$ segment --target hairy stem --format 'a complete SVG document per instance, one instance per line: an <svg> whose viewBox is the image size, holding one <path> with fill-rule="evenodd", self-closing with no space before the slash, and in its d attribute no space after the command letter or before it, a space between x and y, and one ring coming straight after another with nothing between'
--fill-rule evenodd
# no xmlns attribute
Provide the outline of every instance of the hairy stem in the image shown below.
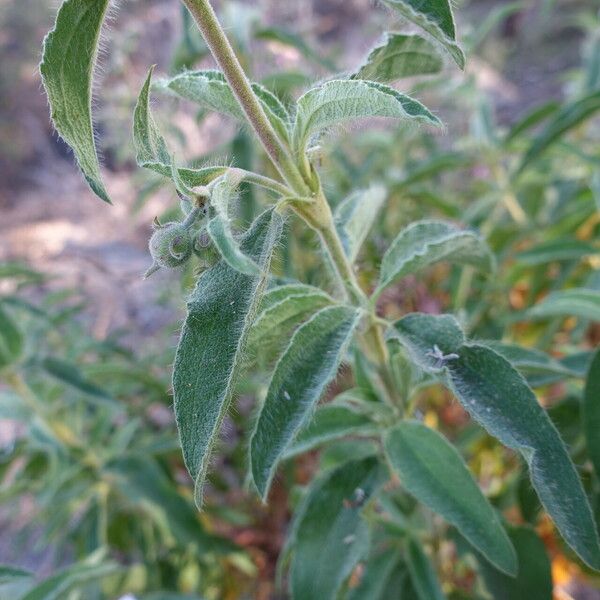
<svg viewBox="0 0 600 600"><path fill-rule="evenodd" d="M223 30L211 5L209 0L182 0L194 18L212 54L222 71L249 122L278 171L291 188L299 195L306 195L308 191L307 186L291 156L288 149L277 135L256 95L252 89L250 83Z"/></svg>

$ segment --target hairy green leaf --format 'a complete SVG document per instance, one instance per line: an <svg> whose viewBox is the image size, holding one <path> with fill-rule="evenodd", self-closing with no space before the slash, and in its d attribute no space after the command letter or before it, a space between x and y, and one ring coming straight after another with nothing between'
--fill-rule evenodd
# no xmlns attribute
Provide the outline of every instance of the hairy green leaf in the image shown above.
<svg viewBox="0 0 600 600"><path fill-rule="evenodd" d="M404 421L385 435L385 449L392 466L398 473L403 487L425 505L442 516L459 530L473 546L480 550L492 564L510 575L515 575L518 567L514 550L495 511L484 496L457 451L442 435L415 421Z"/></svg>
<svg viewBox="0 0 600 600"><path fill-rule="evenodd" d="M258 315L250 331L248 344L249 354L256 353L265 354L273 352L276 348L280 348L282 343L287 342L298 325L319 310L334 303L333 299L320 289L306 285L297 285L293 284L275 288L266 293L260 306Z"/></svg>
<svg viewBox="0 0 600 600"><path fill-rule="evenodd" d="M163 84L165 88L188 100L192 101L206 108L232 117L244 123L246 122L246 117L224 76L220 71L211 70L185 72L170 79ZM286 109L276 96L259 84L253 82L252 87L268 117L278 134L287 139L289 135L290 116Z"/></svg>
<svg viewBox="0 0 600 600"><path fill-rule="evenodd" d="M558 141L568 132L581 124L600 110L600 91L595 91L587 96L567 105L561 109L534 140L525 154L517 171L517 175L521 173L548 150L554 143Z"/></svg>
<svg viewBox="0 0 600 600"><path fill-rule="evenodd" d="M365 416L346 407L327 404L317 410L312 420L300 432L292 444L285 452L286 459L311 450L327 442L350 436L357 436L374 435L378 432L376 424Z"/></svg>
<svg viewBox="0 0 600 600"><path fill-rule="evenodd" d="M173 178L173 158L161 133L152 115L150 107L150 92L153 70L152 66L139 95L134 112L133 137L136 154L136 160L139 166L146 168L169 178ZM206 185L226 172L229 167L217 166L195 169L181 168L177 169L179 179L188 187L193 187Z"/></svg>
<svg viewBox="0 0 600 600"><path fill-rule="evenodd" d="M443 46L461 69L465 67L465 57L463 51L456 42L456 35L454 19L451 8L450 0L383 0L386 5L400 13L403 17L421 28Z"/></svg>
<svg viewBox="0 0 600 600"><path fill-rule="evenodd" d="M437 73L443 68L443 62L435 48L429 41L418 35L401 34L388 32L381 44L377 46L371 51L363 65L352 75L352 79L359 79L370 80L385 83L391 83L405 77Z"/></svg>
<svg viewBox="0 0 600 600"><path fill-rule="evenodd" d="M583 319L587 319L595 321L600 321L600 291L582 288L574 288L568 290L552 292L540 302L526 312L527 318L540 319L555 317L565 317L576 316Z"/></svg>
<svg viewBox="0 0 600 600"><path fill-rule="evenodd" d="M22 333L12 317L8 313L0 303L0 369L8 366L19 359L23 351L24 342Z"/></svg>
<svg viewBox="0 0 600 600"><path fill-rule="evenodd" d="M416 221L400 232L384 255L381 266L380 281L374 294L375 298L387 287L401 278L419 271L440 261L449 261L455 264L470 265L490 274L495 267L494 258L486 243L474 231L462 230L450 223L432 220Z"/></svg>
<svg viewBox="0 0 600 600"><path fill-rule="evenodd" d="M516 550L519 564L519 574L515 577L510 577L496 570L483 560L479 560L480 568L487 588L495 600L551 600L553 587L550 562L548 558L544 544L532 529L525 527L508 527L508 534Z"/></svg>
<svg viewBox="0 0 600 600"><path fill-rule="evenodd" d="M421 545L417 540L411 538L408 542L406 550L406 558L411 580L419 600L445 600L445 596L442 591L437 577L434 568Z"/></svg>
<svg viewBox="0 0 600 600"><path fill-rule="evenodd" d="M295 332L288 347L276 367L251 440L251 468L254 481L262 497L266 497L278 461L299 429L306 423L329 381L335 376L345 349L359 320L359 313L354 307L332 306L321 310Z"/></svg>
<svg viewBox="0 0 600 600"><path fill-rule="evenodd" d="M598 477L600 477L600 367L600 349L598 349L595 354L588 371L583 400L583 425L587 443L588 452L595 470Z"/></svg>
<svg viewBox="0 0 600 600"><path fill-rule="evenodd" d="M110 0L66 0L60 7L54 28L47 35L44 41L43 54L40 70L44 87L49 101L53 123L58 133L72 149L82 172L91 189L103 200L110 203L109 196L103 184L95 142L91 108L92 96L93 73L96 62L101 29L110 5Z"/></svg>
<svg viewBox="0 0 600 600"><path fill-rule="evenodd" d="M375 82L359 80L332 80L308 91L298 100L296 116L293 131L294 147L298 150L304 150L310 137L319 133L325 129L345 122L367 117L383 117L401 119L409 119L434 125L440 125L440 121L418 101L397 91L391 87Z"/></svg>
<svg viewBox="0 0 600 600"><path fill-rule="evenodd" d="M351 262L354 263L365 240L387 198L387 192L384 186L374 185L365 190L359 190L351 194L337 206L334 215L335 225L347 255Z"/></svg>
<svg viewBox="0 0 600 600"><path fill-rule="evenodd" d="M484 345L461 342L462 333L457 322L447 315L441 317L414 313L406 316L394 325L402 342L419 365L433 373L444 374L446 383L473 418L481 424L505 445L520 452L528 464L532 482L542 503L567 542L587 564L596 569L600 568L600 548L596 528L588 501L574 466L556 429L523 378L506 359Z"/></svg>
<svg viewBox="0 0 600 600"><path fill-rule="evenodd" d="M229 177L225 176L213 186L210 201L211 205L215 210L215 215L208 221L207 230L215 246L228 265L239 272L249 275L258 273L260 269L255 262L242 252L230 226L229 207L230 201L235 195L235 186Z"/></svg>
<svg viewBox="0 0 600 600"><path fill-rule="evenodd" d="M175 360L173 380L175 410L185 462L188 469L195 482L196 503L201 504L202 488L208 467L211 450L217 438L222 421L232 400L234 383L240 367L249 329L254 318L267 275L273 250L281 234L282 220L276 212L269 210L260 215L242 240L241 250L261 268L261 274L246 275L231 268L226 262L222 261L202 274L188 302L188 314L183 329Z"/></svg>
<svg viewBox="0 0 600 600"><path fill-rule="evenodd" d="M382 468L375 457L347 462L313 484L303 505L302 512L295 528L295 539L291 569L291 590L294 598L304 599L334 600L340 588L356 564L368 551L369 531L360 514L362 504L369 499L382 480Z"/></svg>

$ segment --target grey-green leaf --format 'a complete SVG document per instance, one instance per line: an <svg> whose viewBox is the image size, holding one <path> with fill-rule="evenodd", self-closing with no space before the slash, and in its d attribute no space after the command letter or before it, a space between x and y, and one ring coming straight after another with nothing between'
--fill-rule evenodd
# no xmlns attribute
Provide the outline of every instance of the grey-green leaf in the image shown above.
<svg viewBox="0 0 600 600"><path fill-rule="evenodd" d="M333 299L320 289L306 285L297 285L293 284L275 288L266 293L260 306L258 315L250 331L248 345L251 354L255 353L265 355L273 352L289 339L297 326L317 311L334 303Z"/></svg>
<svg viewBox="0 0 600 600"><path fill-rule="evenodd" d="M291 581L292 597L300 599L333 600L356 564L368 551L369 531L360 514L362 504L369 499L382 480L382 468L376 458L370 457L365 459L347 462L313 484L303 505L302 513L295 529L296 538L292 548L294 553L291 568Z"/></svg>
<svg viewBox="0 0 600 600"><path fill-rule="evenodd" d="M383 41L371 51L363 65L352 75L352 79L363 79L386 83L391 83L403 78L417 75L432 74L439 72L442 68L443 62L436 49L429 41L418 35L393 33L387 32Z"/></svg>
<svg viewBox="0 0 600 600"><path fill-rule="evenodd" d="M573 316L594 321L600 321L600 291L582 288L575 288L567 290L552 292L540 302L526 312L526 317L534 319L542 319L556 317L568 317Z"/></svg>
<svg viewBox="0 0 600 600"><path fill-rule="evenodd" d="M486 243L473 231L463 230L448 222L432 220L416 221L400 232L384 255L381 266L380 281L375 292L375 298L387 287L400 279L441 261L449 261L455 264L472 266L488 274L495 268L494 258Z"/></svg>
<svg viewBox="0 0 600 600"><path fill-rule="evenodd" d="M453 327L451 317L419 314L410 314L395 323L395 330L415 361L433 373L445 372L447 384L471 415L505 445L520 452L528 464L532 482L545 509L553 519L565 540L585 562L593 568L600 569L600 546L590 506L574 466L556 429L523 378L506 359L484 345L472 343L460 343L460 329L456 323Z"/></svg>
<svg viewBox="0 0 600 600"><path fill-rule="evenodd" d="M283 220L276 212L269 210L260 215L242 240L241 250L260 267L260 274L246 275L231 268L224 260L202 274L188 302L188 312L175 359L173 381L175 410L185 462L194 481L196 502L201 504L202 488L209 462L211 449L217 438L222 421L232 400L234 383L240 368L248 332L255 315L267 275L273 250L281 234Z"/></svg>
<svg viewBox="0 0 600 600"><path fill-rule="evenodd" d="M213 185L210 201L212 206L215 210L215 214L207 224L207 231L215 246L225 261L234 269L248 275L256 274L260 270L256 263L242 252L231 228L229 213L229 205L231 200L235 195L235 186L229 177L225 176Z"/></svg>
<svg viewBox="0 0 600 600"><path fill-rule="evenodd" d="M374 185L367 189L356 191L343 200L336 208L334 216L335 224L346 254L352 263L354 263L365 240L387 198L386 188L380 185Z"/></svg>
<svg viewBox="0 0 600 600"><path fill-rule="evenodd" d="M318 409L313 418L306 427L301 430L292 444L285 452L286 459L311 450L327 442L351 436L363 436L374 435L378 432L376 424L365 416L344 406L326 404Z"/></svg>
<svg viewBox="0 0 600 600"><path fill-rule="evenodd" d="M246 122L246 117L221 71L211 70L184 72L163 83L164 87L184 98L211 110L230 116L241 122ZM258 97L271 123L279 134L285 139L289 136L289 130L290 116L286 109L276 96L259 84L253 82L252 86L253 90Z"/></svg>
<svg viewBox="0 0 600 600"><path fill-rule="evenodd" d="M482 493L458 452L442 435L415 421L404 421L386 434L384 442L387 455L393 468L397 471L403 487L416 498L456 527L473 546L481 551L491 563L501 570L514 576L518 568L515 552L497 514Z"/></svg>
<svg viewBox="0 0 600 600"><path fill-rule="evenodd" d="M465 67L465 57L463 51L456 42L456 35L454 19L452 12L450 0L383 0L386 5L395 10L403 17L421 28L443 46L461 69Z"/></svg>
<svg viewBox="0 0 600 600"><path fill-rule="evenodd" d="M408 542L406 550L406 560L411 579L413 585L419 600L445 600L445 596L442 591L440 584L432 564L421 545L417 540L411 538Z"/></svg>
<svg viewBox="0 0 600 600"><path fill-rule="evenodd" d="M152 115L150 107L150 93L153 71L152 66L139 95L134 112L133 131L133 137L136 154L136 160L139 166L149 169L166 177L173 178L173 158L161 133ZM196 169L178 168L178 180L188 187L193 187L206 185L226 172L229 167L221 166Z"/></svg>
<svg viewBox="0 0 600 600"><path fill-rule="evenodd" d="M343 306L335 306L322 309L296 331L275 370L251 440L251 466L253 478L261 496L266 497L277 463L297 432L308 420L325 387L335 375L346 347L359 320L359 312L354 308Z"/></svg>
<svg viewBox="0 0 600 600"><path fill-rule="evenodd" d="M304 150L309 139L325 129L345 122L367 117L382 117L413 120L439 126L441 122L424 106L416 100L388 86L375 82L359 80L332 80L308 91L298 100L296 115L293 131L293 142L295 150Z"/></svg>
<svg viewBox="0 0 600 600"><path fill-rule="evenodd" d="M102 180L95 142L91 108L92 96L93 74L97 58L101 28L110 5L110 0L66 0L59 9L55 25L45 38L40 72L49 102L54 126L59 134L72 149L82 172L91 189L103 200L110 203L109 197Z"/></svg>
<svg viewBox="0 0 600 600"><path fill-rule="evenodd" d="M487 561L480 559L480 568L485 584L495 600L552 600L553 587L550 562L543 542L536 534L534 530L524 527L508 527L508 533L517 553L519 565L519 572L516 578L507 576L491 567Z"/></svg>
<svg viewBox="0 0 600 600"><path fill-rule="evenodd" d="M600 477L600 372L600 349L598 349L595 354L588 371L585 388L583 402L583 424L586 437L588 452L595 470L598 477Z"/></svg>

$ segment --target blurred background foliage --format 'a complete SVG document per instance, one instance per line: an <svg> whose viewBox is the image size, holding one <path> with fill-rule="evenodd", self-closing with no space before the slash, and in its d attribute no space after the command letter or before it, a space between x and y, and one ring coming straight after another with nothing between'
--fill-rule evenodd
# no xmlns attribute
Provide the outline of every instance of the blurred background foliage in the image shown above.
<svg viewBox="0 0 600 600"><path fill-rule="evenodd" d="M129 1L116 9L105 42L96 124L114 207L101 206L86 190L63 144L52 133L36 69L41 39L53 19L54 1L0 2L0 209L0 562L17 567L0 567L0 598L266 599L285 596L276 583L276 568L293 511L316 469L334 466L365 451L368 440L338 442L287 462L265 507L246 488L243 452L255 400L265 388L260 369L250 369L240 386L238 405L226 424L202 515L193 506L191 483L183 466L171 410L170 368L186 293L208 260L143 282L140 275L150 263L144 248L154 215L166 221L179 209L176 195L166 182L135 169L130 134L133 104L148 64L157 63L164 74L211 64L204 44L184 11L173 0ZM405 80L402 88L427 102L447 125L445 133L389 125L340 131L316 150L329 198L337 204L353 190L383 187L388 201L360 260L360 281L369 289L379 257L401 227L417 218L444 217L481 230L498 258L498 270L491 278L441 265L388 291L379 300L379 311L390 318L412 311L457 311L471 337L527 346L529 353L511 357L538 393L567 442L600 518L600 488L592 468L581 422L581 397L589 360L600 339L599 310L567 292L581 287L600 294L600 18L595 0L534 0L461 2L457 11L469 64L464 74L449 67L440 78ZM425 384L411 397L424 421L444 432L463 452L486 494L517 526L511 535L519 553L535 557L529 581L508 582L471 556L457 535L434 538L435 564L450 598L544 598L551 571L555 598L600 598L600 581L567 550L546 519L516 457L485 435L447 393ZM379 37L389 15L366 0L223 2L218 7L246 69L284 99L296 96L308 83L355 66ZM183 103L164 98L156 110L180 160L201 164L223 157L241 167L270 168L247 131ZM281 249L276 267L282 278L294 271L310 283L323 281L325 266L313 252L315 237L290 218L288 241ZM398 532L415 509L408 496L392 490L379 518L383 532ZM259 192L245 188L239 203L239 220L248 223L263 203ZM352 386L343 370L328 397ZM357 599L364 581L359 568L354 575ZM265 351L251 357L255 364L270 358Z"/></svg>

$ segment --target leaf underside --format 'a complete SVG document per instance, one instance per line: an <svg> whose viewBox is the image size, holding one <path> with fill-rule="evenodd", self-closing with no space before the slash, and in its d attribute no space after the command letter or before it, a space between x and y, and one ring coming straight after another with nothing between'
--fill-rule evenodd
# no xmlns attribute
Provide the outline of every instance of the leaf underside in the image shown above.
<svg viewBox="0 0 600 600"><path fill-rule="evenodd" d="M110 0L66 0L59 9L54 28L47 35L44 41L42 61L40 65L42 80L50 105L52 121L56 130L73 151L79 166L87 182L96 195L106 202L110 203L110 199L103 183L95 141L91 106L92 98L93 73L96 63L101 29L110 5Z"/></svg>

